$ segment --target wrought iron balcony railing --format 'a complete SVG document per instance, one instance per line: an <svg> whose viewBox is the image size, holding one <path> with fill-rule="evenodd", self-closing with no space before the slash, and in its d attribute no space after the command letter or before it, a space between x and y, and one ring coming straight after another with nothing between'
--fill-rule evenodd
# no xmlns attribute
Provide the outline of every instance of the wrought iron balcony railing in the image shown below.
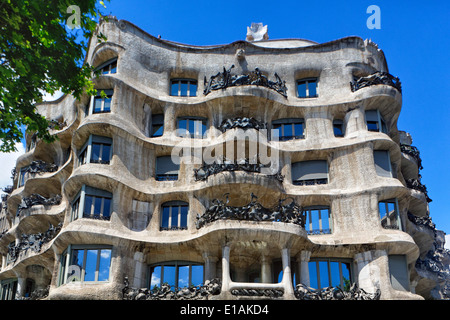
<svg viewBox="0 0 450 320"><path fill-rule="evenodd" d="M372 74L364 77L354 77L353 82L350 82L352 92L354 92L365 87L369 87L369 86L382 84L391 86L397 89L400 93L402 92L401 83L398 77L394 77L394 76L386 72L376 72Z"/></svg>

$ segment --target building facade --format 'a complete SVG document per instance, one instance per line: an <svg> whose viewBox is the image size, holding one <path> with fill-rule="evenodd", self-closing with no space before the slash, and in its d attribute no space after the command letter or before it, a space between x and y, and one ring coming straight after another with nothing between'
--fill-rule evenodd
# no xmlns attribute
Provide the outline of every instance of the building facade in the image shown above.
<svg viewBox="0 0 450 320"><path fill-rule="evenodd" d="M384 53L373 43L353 36L322 44L300 39L269 40L266 27L255 23L248 29L247 40L214 46L192 46L155 38L132 24L112 17L100 23L97 30L107 37L107 41L91 40L86 60L98 69L94 81L98 94L77 99L69 95L38 105L39 112L51 120L51 130L59 139L51 145L27 136L27 152L18 159L12 183L2 201L0 251L2 262L0 277L2 299L273 299L446 299L449 255L443 247L445 237L430 221L427 190L420 182L421 157L410 136L396 127L402 104L401 82L389 73Z"/></svg>

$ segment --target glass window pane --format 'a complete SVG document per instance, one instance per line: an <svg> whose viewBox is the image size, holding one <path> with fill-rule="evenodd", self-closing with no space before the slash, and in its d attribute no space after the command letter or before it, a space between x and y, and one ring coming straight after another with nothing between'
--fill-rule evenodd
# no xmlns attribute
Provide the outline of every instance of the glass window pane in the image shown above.
<svg viewBox="0 0 450 320"><path fill-rule="evenodd" d="M308 263L309 272L310 282L310 287L315 288L313 289L318 289L319 287L317 279L317 263L314 261Z"/></svg>
<svg viewBox="0 0 450 320"><path fill-rule="evenodd" d="M303 135L303 124L301 123L296 123L295 125L294 123L295 131L295 136L297 136L298 137Z"/></svg>
<svg viewBox="0 0 450 320"><path fill-rule="evenodd" d="M188 81L181 81L180 92L180 96L183 96L184 97L188 95Z"/></svg>
<svg viewBox="0 0 450 320"><path fill-rule="evenodd" d="M104 219L109 219L111 211L111 199L109 198L104 198L103 203L103 210L102 214Z"/></svg>
<svg viewBox="0 0 450 320"><path fill-rule="evenodd" d="M104 100L100 97L96 97L94 100L94 108L93 112L96 113L101 112L102 108L102 100Z"/></svg>
<svg viewBox="0 0 450 320"><path fill-rule="evenodd" d="M93 202L93 197L88 195L85 196L84 212L83 216L88 217L91 215L92 206Z"/></svg>
<svg viewBox="0 0 450 320"><path fill-rule="evenodd" d="M154 125L152 131L152 137L158 137L163 135L163 125Z"/></svg>
<svg viewBox="0 0 450 320"><path fill-rule="evenodd" d="M188 208L187 206L183 206L181 207L180 220L180 227L187 227L187 220Z"/></svg>
<svg viewBox="0 0 450 320"><path fill-rule="evenodd" d="M94 216L98 217L99 216L101 215L102 202L103 198L99 197L95 197L94 204Z"/></svg>
<svg viewBox="0 0 450 320"><path fill-rule="evenodd" d="M186 131L188 130L187 125L187 120L185 119L180 119L178 123L178 136L186 136L187 132Z"/></svg>
<svg viewBox="0 0 450 320"><path fill-rule="evenodd" d="M334 131L334 135L340 137L338 136L342 136L344 135L342 129L342 124L334 124L333 127Z"/></svg>
<svg viewBox="0 0 450 320"><path fill-rule="evenodd" d="M371 121L367 121L367 126L369 131L379 131L378 128L378 122Z"/></svg>
<svg viewBox="0 0 450 320"><path fill-rule="evenodd" d="M327 209L321 209L320 211L321 215L322 227L322 231L327 232L331 229L330 226L329 210Z"/></svg>
<svg viewBox="0 0 450 320"><path fill-rule="evenodd" d="M189 96L194 97L192 96L196 96L197 86L196 82L190 82L189 89Z"/></svg>
<svg viewBox="0 0 450 320"><path fill-rule="evenodd" d="M161 281L161 266L156 266L151 269L151 270L150 289L153 289L156 285L156 287L160 287Z"/></svg>
<svg viewBox="0 0 450 320"><path fill-rule="evenodd" d="M169 93L173 96L178 96L179 82L177 81L173 81L171 87L171 93Z"/></svg>
<svg viewBox="0 0 450 320"><path fill-rule="evenodd" d="M343 283L344 287L343 290L348 291L349 291L351 286L350 269L350 263L341 263L342 273Z"/></svg>
<svg viewBox="0 0 450 320"><path fill-rule="evenodd" d="M72 252L71 260L69 266L68 278L71 277L72 282L73 281L81 281L81 279L77 277L81 275L81 271L83 267L84 251L83 249L73 249ZM73 275L77 275L77 276L70 277L72 276Z"/></svg>
<svg viewBox="0 0 450 320"><path fill-rule="evenodd" d="M178 287L188 287L190 286L189 281L189 266L179 266L178 269Z"/></svg>
<svg viewBox="0 0 450 320"><path fill-rule="evenodd" d="M171 209L172 210L171 217L171 227L175 227L174 228L178 227L178 223L179 213L180 208L176 206L172 206Z"/></svg>
<svg viewBox="0 0 450 320"><path fill-rule="evenodd" d="M103 249L101 250L100 251L100 261L98 273L98 281L108 281L109 279L109 274L111 259L111 250L109 249Z"/></svg>
<svg viewBox="0 0 450 320"><path fill-rule="evenodd" d="M292 124L285 124L284 126L283 124L284 131L283 136L287 138L292 138L293 134L292 128Z"/></svg>
<svg viewBox="0 0 450 320"><path fill-rule="evenodd" d="M161 226L163 228L167 228L169 227L169 223L170 207L163 207L162 217L162 221Z"/></svg>
<svg viewBox="0 0 450 320"><path fill-rule="evenodd" d="M331 281L331 285L334 287L340 287L340 276L339 265L340 263L335 261L331 261L330 264Z"/></svg>
<svg viewBox="0 0 450 320"><path fill-rule="evenodd" d="M320 229L319 220L319 210L313 210L309 211L311 212L312 230L310 231L318 231Z"/></svg>
<svg viewBox="0 0 450 320"><path fill-rule="evenodd" d="M108 97L104 99L104 105L103 112L107 112L111 111L111 102L112 98L110 97Z"/></svg>
<svg viewBox="0 0 450 320"><path fill-rule="evenodd" d="M328 270L328 262L326 261L319 261L320 282L320 287L323 288L330 286Z"/></svg>
<svg viewBox="0 0 450 320"><path fill-rule="evenodd" d="M309 97L316 97L317 95L317 84L316 80L308 80L308 85Z"/></svg>
<svg viewBox="0 0 450 320"><path fill-rule="evenodd" d="M193 265L192 268L192 273L191 278L192 276L191 282L192 280L192 285L197 286L202 285L204 281L203 272L204 274L204 267L201 265Z"/></svg>
<svg viewBox="0 0 450 320"><path fill-rule="evenodd" d="M189 120L188 123L188 128L187 128L189 132L191 137L194 137L195 131L196 133L195 128L195 122L197 121L193 120Z"/></svg>
<svg viewBox="0 0 450 320"><path fill-rule="evenodd" d="M298 97L302 98L307 97L306 88L306 82L302 81L303 82L298 82L297 88L298 96Z"/></svg>
<svg viewBox="0 0 450 320"><path fill-rule="evenodd" d="M91 160L91 161L96 162L98 162L100 160L100 156L101 144L96 143L92 143Z"/></svg>
<svg viewBox="0 0 450 320"><path fill-rule="evenodd" d="M97 256L98 250L96 249L94 250L87 250L86 262L85 269L85 274L84 281L95 281L95 273L97 265Z"/></svg>
<svg viewBox="0 0 450 320"><path fill-rule="evenodd" d="M175 266L165 265L164 268L163 279L163 283L165 283L169 284L172 288L175 287L176 274L176 270Z"/></svg>
<svg viewBox="0 0 450 320"><path fill-rule="evenodd" d="M103 161L109 162L110 161L111 149L111 145L107 144L103 144L102 154L101 159Z"/></svg>
<svg viewBox="0 0 450 320"><path fill-rule="evenodd" d="M114 74L115 73L117 72L117 61L115 61L111 63L111 69L110 73Z"/></svg>

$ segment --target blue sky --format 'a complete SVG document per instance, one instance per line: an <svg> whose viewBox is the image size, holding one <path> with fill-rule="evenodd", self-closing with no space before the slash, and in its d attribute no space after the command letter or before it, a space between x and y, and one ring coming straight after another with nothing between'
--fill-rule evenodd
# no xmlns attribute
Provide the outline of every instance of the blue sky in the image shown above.
<svg viewBox="0 0 450 320"><path fill-rule="evenodd" d="M103 12L131 22L147 32L155 36L161 35L162 39L196 45L224 44L239 40L245 40L247 26L254 22L261 22L267 25L270 39L291 38L303 38L322 43L349 36L358 36L364 39L369 38L379 45L386 55L390 73L400 78L403 90L403 105L397 128L412 133L413 145L419 148L424 168L421 172L423 182L427 187L430 196L433 200L430 204L431 217L438 229L450 234L450 212L445 202L450 198L449 186L450 174L448 167L450 156L449 146L450 138L449 128L450 112L449 98L450 88L450 69L449 65L450 37L450 1L444 1L311 1L292 0L279 1L168 1L110 0ZM376 5L380 8L381 18L381 29L368 29L366 22L371 15L365 12L370 5Z"/></svg>

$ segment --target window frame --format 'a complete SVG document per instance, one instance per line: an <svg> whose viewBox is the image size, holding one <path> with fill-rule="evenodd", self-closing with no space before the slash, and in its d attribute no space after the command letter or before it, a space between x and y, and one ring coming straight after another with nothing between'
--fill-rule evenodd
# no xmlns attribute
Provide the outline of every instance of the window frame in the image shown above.
<svg viewBox="0 0 450 320"><path fill-rule="evenodd" d="M367 130L371 132L378 132L388 134L388 129L387 124L383 117L378 109L371 109L369 110L365 110L365 118ZM377 127L377 129L370 129L369 124L369 123L373 125L374 123ZM374 117L370 112L372 112L375 111L376 113L376 120Z"/></svg>
<svg viewBox="0 0 450 320"><path fill-rule="evenodd" d="M334 119L332 123L333 127L333 132L334 136L338 138L342 138L345 137L345 128L344 121L340 119ZM336 134L336 129L340 130L341 132L341 134ZM338 127L339 125L340 127L340 128Z"/></svg>
<svg viewBox="0 0 450 320"><path fill-rule="evenodd" d="M113 139L109 137L103 136L94 135L90 135L88 139L81 149L77 156L78 162L78 166L91 163L104 164L110 164L112 159L113 153ZM93 144L101 144L101 150L100 154L101 154L103 158L103 145L109 145L110 149L109 156L109 160L100 160L96 161L92 159L93 151L92 153Z"/></svg>
<svg viewBox="0 0 450 320"><path fill-rule="evenodd" d="M156 156L155 167L155 180L158 181L176 181L179 179L180 165L181 164L174 164L172 160L172 156L158 156L157 158ZM168 158L170 158L170 162L175 166L177 166L177 174L169 173L163 173L159 172L158 163L160 161L166 162L164 160L168 161ZM173 170L168 171L171 172L175 170Z"/></svg>
<svg viewBox="0 0 450 320"><path fill-rule="evenodd" d="M7 279L1 280L0 285L0 301L3 301L16 300L17 291L18 287L18 279L16 278L9 278L11 279Z"/></svg>
<svg viewBox="0 0 450 320"><path fill-rule="evenodd" d="M175 285L171 286L172 287L180 289L186 287L179 287L179 271L180 267L189 266L189 275L188 280L189 284L187 287L195 286L192 281L192 272L193 274L192 266L200 266L203 268L202 281L202 285L205 281L205 267L204 263L197 262L193 261L177 260L172 261L168 261L156 263L152 264L148 266L148 283L147 287L152 290L156 287L161 289L161 285L165 283L164 280L164 270L166 266L171 266L175 267L175 271L174 280ZM158 267L161 267L159 283L158 286L156 283L152 288L152 280L153 270Z"/></svg>
<svg viewBox="0 0 450 320"><path fill-rule="evenodd" d="M67 282L69 274L68 275L70 264L73 259L74 250L83 250L83 259L81 268L80 279L78 280L72 280L69 282L88 283L106 283L110 282L111 278L111 268L113 260L113 245L77 245L69 244L66 250L61 254L60 259L60 264L58 280L58 286L64 285L70 283ZM86 273L87 251L90 250L97 250L96 265L94 277L94 280L85 280ZM109 250L109 257L108 276L107 280L99 280L101 258L102 250Z"/></svg>
<svg viewBox="0 0 450 320"><path fill-rule="evenodd" d="M152 114L151 117L151 132L150 137L160 137L164 135L164 113L160 113L162 114ZM160 135L156 135L156 133L159 129L160 128L162 128L162 132ZM155 130L155 126L159 126L158 128L158 130ZM157 122L156 124L154 123Z"/></svg>
<svg viewBox="0 0 450 320"><path fill-rule="evenodd" d="M198 86L198 82L196 79L190 78L175 78L170 80L170 90L169 92L170 96L179 97L196 97L197 95ZM187 82L187 91L186 95L181 95L182 89L181 91L181 86L182 82ZM178 86L177 95L172 94L173 92L173 86L176 84ZM194 95L191 95L191 85L195 85L195 90Z"/></svg>
<svg viewBox="0 0 450 320"><path fill-rule="evenodd" d="M314 235L331 234L333 231L332 215L330 206L322 205L315 205L313 206L308 206L303 209L305 213L305 219L306 217L305 226L305 230L308 235ZM312 216L312 212L310 212L314 210L318 210L318 215L319 229L314 229L312 228L314 220ZM328 223L329 229L322 229L324 219L328 219ZM323 217L322 212L327 209L328 217ZM307 228L308 225L309 231Z"/></svg>
<svg viewBox="0 0 450 320"><path fill-rule="evenodd" d="M279 119L272 121L271 139L272 137L273 139L273 130L276 130L280 127L281 127L281 135L278 135L278 141L283 141L296 140L305 139L305 122L304 118L281 118L283 119ZM293 135L289 136L284 135L285 130L285 126L292 126L292 131ZM295 131L295 125L299 125L297 124L301 124L302 130L301 134L297 135ZM275 129L274 126L280 126Z"/></svg>
<svg viewBox="0 0 450 320"><path fill-rule="evenodd" d="M94 72L96 72L101 71L101 75L109 75L118 73L118 57L117 57L110 59L101 64L97 67L95 68ZM114 65L115 63L115 72L112 72L112 70L111 66ZM105 67L108 67L108 69L106 73L105 72L103 69L105 69Z"/></svg>
<svg viewBox="0 0 450 320"><path fill-rule="evenodd" d="M160 231L172 231L187 230L188 228L189 207L189 203L184 201L168 201L161 204L160 209ZM182 225L182 208L186 206L187 210L185 219L186 221L186 226ZM167 227L163 226L164 221L166 220L164 214L165 216L164 208L170 208L167 219ZM176 215L177 226L172 226L172 222L174 217L174 213L173 208L178 208Z"/></svg>
<svg viewBox="0 0 450 320"><path fill-rule="evenodd" d="M108 221L110 220L113 210L113 194L107 191L89 186L83 185L81 189L71 203L71 221L84 218L89 219ZM85 215L86 205L86 196L93 197L92 204L91 202L90 216ZM96 204L95 199L101 198L100 212L99 216L95 214L95 208ZM109 207L109 213L104 212L105 199L109 199L110 202Z"/></svg>
<svg viewBox="0 0 450 320"><path fill-rule="evenodd" d="M329 182L329 165L327 160L308 160L304 161L299 161L291 163L291 174L292 184L296 186L304 186L319 185L328 184ZM318 175L325 174L326 177L321 178L305 179L295 179L294 181L294 173L295 169L297 166L301 166L301 163L308 163L312 164L313 162L317 162L315 163L321 162L325 163L326 167L326 172L324 173L319 172L317 173ZM314 174L314 172L311 172L307 174Z"/></svg>
<svg viewBox="0 0 450 320"><path fill-rule="evenodd" d="M311 258L308 263L308 267L310 276L310 285L312 288L311 279L311 271L310 266L314 263L316 267L316 273L317 277L316 279L318 288L313 288L320 290L327 287L332 286L333 279L332 274L332 268L330 268L330 264L335 262L339 264L339 286L343 291L345 287L344 280L342 271L343 269L342 264L349 264L349 274L350 288L354 281L354 277L353 262L351 259L341 258L326 258L318 257L316 258ZM322 284L320 276L321 273L320 268L320 262L327 262L327 270L328 284Z"/></svg>
<svg viewBox="0 0 450 320"><path fill-rule="evenodd" d="M377 175L381 177L385 177L392 178L394 177L392 165L391 160L390 151L388 150L374 150L373 153L374 161L374 165L376 172ZM377 154L381 154L381 152L382 152L386 153L382 156L388 158L383 160L387 160L388 168L383 168L382 164L381 163L377 163L377 159L380 160L376 155ZM385 174L382 173L385 172L389 172L389 175Z"/></svg>
<svg viewBox="0 0 450 320"><path fill-rule="evenodd" d="M296 94L297 98L303 99L316 98L319 96L319 78L317 77L310 77L306 78L296 79ZM310 91L309 85L313 80L315 83L315 88L316 94L312 97L309 93L309 89ZM300 96L299 89L298 91L299 86L301 83L305 83L306 90L305 91L305 96Z"/></svg>
<svg viewBox="0 0 450 320"><path fill-rule="evenodd" d="M380 219L381 225L384 229L390 229L402 231L402 226L399 207L397 198L390 198L392 199L387 199L378 201L378 214ZM388 206L390 204L394 204L394 214L396 215L391 215ZM386 212L385 211L384 216L382 216L383 212L381 212L380 207L381 204L384 204L384 208ZM393 225L391 219L392 221L394 217L395 218L397 223L397 226ZM383 224L383 219L388 216L388 215L393 217L392 218L388 217L385 221L388 223Z"/></svg>
<svg viewBox="0 0 450 320"><path fill-rule="evenodd" d="M112 89L99 89L98 91L97 89L97 94L91 97L89 107L88 115L97 114L108 113L112 112L113 99L114 95L114 90ZM106 98L110 98L110 103L109 110L105 110L105 97L104 99L101 95L102 90L106 94ZM96 100L99 100L98 99L102 100L101 103L101 111L99 112L95 112L95 108Z"/></svg>
<svg viewBox="0 0 450 320"><path fill-rule="evenodd" d="M196 116L179 116L181 117L177 117L176 135L179 137L185 138L198 139L205 139L206 137L206 133L208 129L208 125L209 123L208 118ZM196 131L192 134L189 130L189 123L190 121L194 122L193 127L194 125L194 131ZM185 120L186 122L186 128L180 128L180 121L182 121ZM201 135L200 136L198 130L200 127L201 131ZM203 130L203 125L205 128L204 133ZM198 122L199 123L200 121L201 125L199 126Z"/></svg>

